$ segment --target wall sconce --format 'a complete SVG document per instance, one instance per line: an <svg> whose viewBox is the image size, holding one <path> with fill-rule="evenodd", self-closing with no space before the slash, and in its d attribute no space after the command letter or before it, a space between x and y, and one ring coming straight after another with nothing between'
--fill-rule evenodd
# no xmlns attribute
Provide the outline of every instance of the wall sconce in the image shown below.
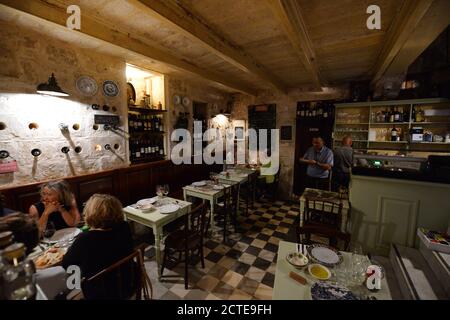
<svg viewBox="0 0 450 320"><path fill-rule="evenodd" d="M64 146L61 150L62 153L67 154L70 150L70 148L65 146L65 148Z"/></svg>
<svg viewBox="0 0 450 320"><path fill-rule="evenodd" d="M106 144L104 147L105 150L111 150L111 148L110 144Z"/></svg>
<svg viewBox="0 0 450 320"><path fill-rule="evenodd" d="M58 85L53 73L52 74L50 78L49 78L47 83L42 83L37 86L37 93L46 95L55 96L69 96L69 94L62 90Z"/></svg>

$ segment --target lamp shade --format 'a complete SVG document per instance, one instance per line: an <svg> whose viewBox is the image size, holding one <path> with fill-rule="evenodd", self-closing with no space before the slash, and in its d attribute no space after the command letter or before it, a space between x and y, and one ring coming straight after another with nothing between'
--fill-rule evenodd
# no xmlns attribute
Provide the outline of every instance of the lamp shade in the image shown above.
<svg viewBox="0 0 450 320"><path fill-rule="evenodd" d="M52 74L47 83L42 83L37 86L37 93L54 96L69 96L69 94L63 91L58 85L53 73Z"/></svg>

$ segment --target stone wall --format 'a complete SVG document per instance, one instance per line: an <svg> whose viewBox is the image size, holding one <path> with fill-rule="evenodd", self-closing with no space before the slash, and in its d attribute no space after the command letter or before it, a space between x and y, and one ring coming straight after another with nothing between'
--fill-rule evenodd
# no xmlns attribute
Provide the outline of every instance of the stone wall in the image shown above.
<svg viewBox="0 0 450 320"><path fill-rule="evenodd" d="M104 130L102 125L94 129L94 114L121 115L122 123L126 121L126 95L125 62L118 58L97 54L91 51L76 48L72 45L13 25L0 22L0 64L0 121L4 129L0 131L0 150L7 150L12 157L1 161L17 160L18 172L0 174L0 188L26 184L54 178L60 178L115 168L127 165L127 141L124 135ZM71 95L69 97L59 98L36 94L36 85L47 81L53 71L60 87ZM99 87L97 93L91 97L84 97L76 88L76 80L83 75L89 75L95 79ZM102 83L106 80L114 80L119 86L120 92L118 96L111 98L106 97L102 91ZM95 111L90 107L93 103L115 107L116 112ZM60 122L69 125L69 133L63 134L59 128ZM35 148L40 149L43 154L34 158L30 151ZM119 148L113 152L104 149L105 144L115 145ZM60 151L63 146L69 146L70 152L66 155ZM76 147L82 148L79 153L75 152Z"/></svg>

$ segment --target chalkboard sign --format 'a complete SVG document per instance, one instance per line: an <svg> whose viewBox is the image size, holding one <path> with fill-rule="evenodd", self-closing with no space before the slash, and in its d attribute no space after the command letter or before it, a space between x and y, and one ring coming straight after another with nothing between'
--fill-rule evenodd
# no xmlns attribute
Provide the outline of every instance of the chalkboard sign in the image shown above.
<svg viewBox="0 0 450 320"><path fill-rule="evenodd" d="M248 112L248 116L249 128L255 129L258 134L258 142L259 140L259 129L267 129L268 137L267 143L269 149L271 145L271 130L276 128L276 104L265 104L263 105L255 105L249 106Z"/></svg>
<svg viewBox="0 0 450 320"><path fill-rule="evenodd" d="M103 124L114 125L118 125L120 121L119 116L111 115L103 115L95 114L94 117L94 123L97 124Z"/></svg>
<svg viewBox="0 0 450 320"><path fill-rule="evenodd" d="M280 139L283 140L292 140L292 126L281 126L280 135Z"/></svg>

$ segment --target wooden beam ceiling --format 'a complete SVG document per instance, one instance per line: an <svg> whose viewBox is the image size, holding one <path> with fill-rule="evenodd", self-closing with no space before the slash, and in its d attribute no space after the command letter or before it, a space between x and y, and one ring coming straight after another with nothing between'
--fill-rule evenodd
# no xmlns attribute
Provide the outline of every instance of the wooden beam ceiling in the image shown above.
<svg viewBox="0 0 450 320"><path fill-rule="evenodd" d="M279 21L302 63L305 67L312 79L313 83L316 88L321 90L323 84L318 66L315 52L306 27L301 11L301 9L297 0L266 0L269 6Z"/></svg>
<svg viewBox="0 0 450 320"><path fill-rule="evenodd" d="M256 95L256 90L239 81L231 80L227 77L221 74L201 68L190 62L176 56L167 51L145 43L133 38L127 33L112 29L104 25L84 14L82 9L81 26L81 30L77 31L66 29L66 21L68 15L65 9L42 0L29 0L25 1L7 0L0 0L0 3L12 8L34 16L52 23L56 24L60 27L64 27L68 32L78 32L83 34L112 44L117 46L143 55L171 66L177 69L194 74L232 89L252 95Z"/></svg>
<svg viewBox="0 0 450 320"><path fill-rule="evenodd" d="M373 76L372 83L374 85L384 76L394 60L417 27L422 19L429 9L434 0L405 0L402 7L397 14L388 30L384 43L372 72ZM403 61L403 72L405 72L412 61L410 59ZM424 45L422 49L423 50L427 47ZM429 40L433 42L434 38Z"/></svg>
<svg viewBox="0 0 450 320"><path fill-rule="evenodd" d="M233 43L217 30L208 25L199 15L194 13L186 4L178 0L137 0L133 3L139 4L154 16L175 27L186 36L201 43L215 54L231 64L245 72L250 73L265 81L281 92L287 93L287 88L285 84L256 61L255 59Z"/></svg>

